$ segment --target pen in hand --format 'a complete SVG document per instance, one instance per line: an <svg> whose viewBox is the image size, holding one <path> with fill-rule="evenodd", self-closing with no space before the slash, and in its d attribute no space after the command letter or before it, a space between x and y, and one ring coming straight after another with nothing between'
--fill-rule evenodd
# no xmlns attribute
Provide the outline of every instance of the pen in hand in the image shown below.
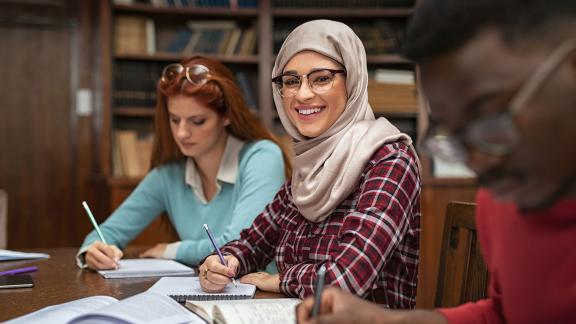
<svg viewBox="0 0 576 324"><path fill-rule="evenodd" d="M95 219L86 201L83 201L82 204L88 216L98 235L102 243L103 243L107 245L108 244L104 238L104 237L100 229L98 224ZM113 260L116 264L116 268L120 267L119 266L117 258L113 258Z"/></svg>
<svg viewBox="0 0 576 324"><path fill-rule="evenodd" d="M0 276L9 275L14 275L18 274L34 272L38 270L38 267L34 266L29 266L31 267L18 268L0 272Z"/></svg>
<svg viewBox="0 0 576 324"><path fill-rule="evenodd" d="M107 244L106 240L105 240L101 231L90 209L85 200L84 202L83 200L82 204L88 215L90 220L92 223L101 241L105 244Z"/></svg>
<svg viewBox="0 0 576 324"><path fill-rule="evenodd" d="M211 242L219 257L221 264L222 264L227 267L228 266L226 261L223 256L211 232L206 223L203 226L205 229ZM232 278L233 283L235 287L237 287L237 283L235 279L236 278Z"/></svg>
<svg viewBox="0 0 576 324"><path fill-rule="evenodd" d="M323 290L325 282L325 265L322 265L320 269L318 270L316 279L315 288L314 304L311 313L311 318L317 317L319 315L321 303L321 297Z"/></svg>

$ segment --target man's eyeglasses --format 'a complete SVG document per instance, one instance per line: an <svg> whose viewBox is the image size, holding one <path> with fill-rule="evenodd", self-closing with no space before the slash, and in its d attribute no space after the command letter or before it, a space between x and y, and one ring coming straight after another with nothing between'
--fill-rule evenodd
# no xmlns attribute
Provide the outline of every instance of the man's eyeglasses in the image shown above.
<svg viewBox="0 0 576 324"><path fill-rule="evenodd" d="M194 86L199 87L203 85L208 81L210 77L210 73L209 69L205 66L200 64L194 64L189 66L185 66L178 63L173 63L175 64L170 64L164 68L162 74L161 81L163 85L168 86L172 85L180 79L183 72L186 79L190 84Z"/></svg>
<svg viewBox="0 0 576 324"><path fill-rule="evenodd" d="M287 74L283 74L273 78L272 81L276 86L277 89L282 97L292 97L296 95L301 87L302 81L305 77L307 79L309 88L315 93L323 93L329 91L334 83L335 75L341 73L345 75L346 71L342 69L316 69L306 74L300 75L288 73Z"/></svg>
<svg viewBox="0 0 576 324"><path fill-rule="evenodd" d="M452 132L442 127L431 125L422 143L423 148L429 153L447 161L458 162L465 162L467 157L467 147L472 147L476 150L494 156L502 156L507 154L518 139L519 135L512 119L527 103L576 48L576 39L570 39L562 44L548 56L540 66L530 75L517 92L510 100L506 109L498 114L478 119L457 132Z"/></svg>

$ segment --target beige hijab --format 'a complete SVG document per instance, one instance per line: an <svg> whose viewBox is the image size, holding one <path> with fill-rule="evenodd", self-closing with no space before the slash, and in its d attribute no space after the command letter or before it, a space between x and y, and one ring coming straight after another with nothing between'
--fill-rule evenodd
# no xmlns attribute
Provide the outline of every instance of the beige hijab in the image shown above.
<svg viewBox="0 0 576 324"><path fill-rule="evenodd" d="M315 20L303 24L294 29L285 40L277 56L272 75L274 77L282 73L287 62L296 54L305 50L310 50L326 56L342 64L347 71L346 80L348 100L344 111L331 127L318 137L308 138L301 135L288 118L284 109L282 99L277 90L274 91L274 100L282 123L289 135L293 138L295 155L292 179L292 193L294 202L303 216L311 222L320 222L326 219L342 201L356 189L359 183L361 173L373 154L385 143L401 141L411 146L412 141L408 135L402 133L385 118L375 119L372 109L369 104L367 91L368 75L365 50L361 41L351 29L343 23L327 20Z"/></svg>

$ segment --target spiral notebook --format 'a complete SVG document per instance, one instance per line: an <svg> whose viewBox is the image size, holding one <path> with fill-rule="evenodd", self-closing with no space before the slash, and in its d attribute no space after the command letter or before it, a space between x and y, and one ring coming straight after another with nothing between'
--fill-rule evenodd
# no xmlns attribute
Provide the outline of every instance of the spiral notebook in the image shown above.
<svg viewBox="0 0 576 324"><path fill-rule="evenodd" d="M254 296L256 289L256 285L239 283L236 288L233 283L229 283L222 292L216 293L207 293L202 290L198 277L163 277L148 290L158 292L171 297L180 303L184 303L188 300L206 301L213 300L227 300L250 299Z"/></svg>

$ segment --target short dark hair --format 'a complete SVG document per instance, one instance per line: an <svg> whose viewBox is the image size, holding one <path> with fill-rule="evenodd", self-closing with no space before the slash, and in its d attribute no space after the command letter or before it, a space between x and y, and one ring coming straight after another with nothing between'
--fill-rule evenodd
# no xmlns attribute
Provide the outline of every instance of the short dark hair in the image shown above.
<svg viewBox="0 0 576 324"><path fill-rule="evenodd" d="M461 47L480 32L491 27L501 32L506 41L512 41L521 36L526 36L543 29L551 23L567 20L576 21L576 0L423 0L416 10L409 23L404 51L405 56L417 62L422 62L457 49Z"/></svg>

